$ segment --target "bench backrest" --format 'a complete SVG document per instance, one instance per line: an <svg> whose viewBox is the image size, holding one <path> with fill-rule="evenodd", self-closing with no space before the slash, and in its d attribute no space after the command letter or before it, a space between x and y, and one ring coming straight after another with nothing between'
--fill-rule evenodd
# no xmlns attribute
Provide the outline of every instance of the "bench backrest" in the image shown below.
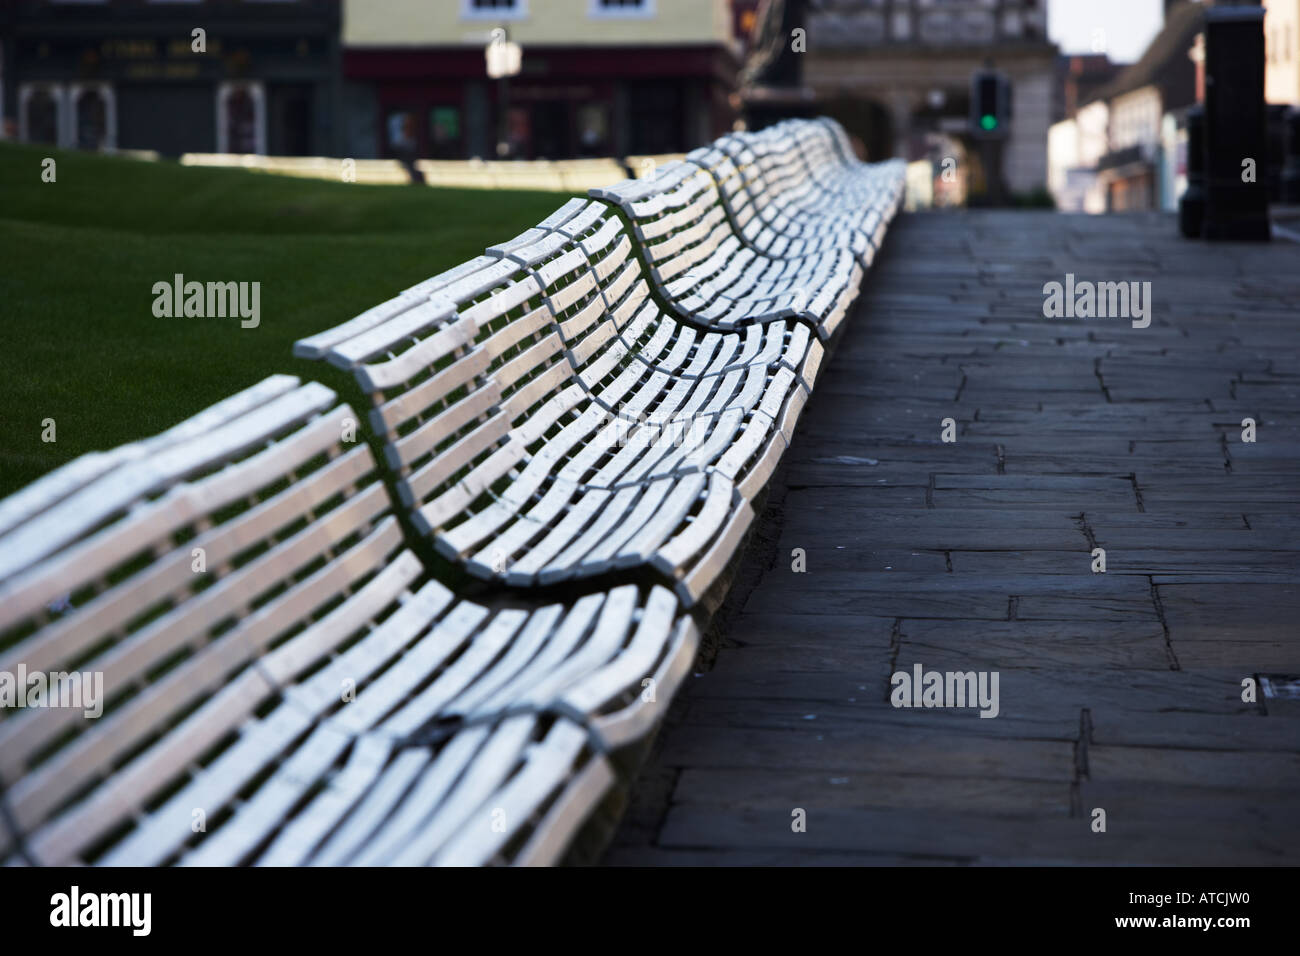
<svg viewBox="0 0 1300 956"><path fill-rule="evenodd" d="M620 555L601 521L584 509L596 501L583 495L698 472L701 482L716 470L747 501L761 488L784 447L780 424L798 414L785 412L794 390L808 394L822 351L804 323L772 322L731 333L700 329L660 309L650 290L634 245L621 219L604 203L574 199L533 229L497 246L449 279L434 279L334 331L299 344L298 351L350 369L376 406L370 417L396 475L397 490L418 531L432 538L438 551L476 575L524 585L605 572L613 561L647 563L661 556L632 549ZM681 559L660 569L679 580L699 552L680 544ZM547 385L513 406L514 379ZM619 520L625 537L650 515L637 512ZM679 527L664 527L670 538L693 522L688 508Z"/></svg>
<svg viewBox="0 0 1300 956"><path fill-rule="evenodd" d="M742 244L732 231L712 175L692 163L672 162L659 168L653 176L591 191L593 197L617 205L631 222L638 244L657 283L665 289L676 279L690 276L692 269L719 253L726 257L743 250Z"/></svg>
<svg viewBox="0 0 1300 956"><path fill-rule="evenodd" d="M104 716L85 720L82 709L65 706L7 710L0 724L0 773L9 810L21 833L39 829L30 846L36 857L49 863L78 859L144 811L157 794L188 776L202 753L218 746L284 685L390 605L421 570L407 552L367 445L347 440L356 430L355 415L322 385L294 386L267 400L266 382L226 406L264 400L217 424L223 414L201 416L188 436L156 445L148 456L121 456L117 465L10 533L0 544L7 559L0 591L0 672L102 674ZM292 653L272 650L296 633ZM71 800L91 796L54 821ZM346 614L329 610L347 596Z"/></svg>
<svg viewBox="0 0 1300 956"><path fill-rule="evenodd" d="M0 539L10 563L0 586L0 672L76 676L50 679L51 692L78 706L43 707L36 697L0 710L0 782L6 820L0 827L0 856L49 864L393 862L554 862L575 828L614 781L602 752L644 734L658 713L639 697L648 676L669 700L693 659L698 633L668 589L625 586L566 605L499 611L461 600L427 574L404 544L368 445L355 440L356 416L327 389L282 376L263 382L159 437L91 459L117 462ZM393 805L392 781L418 771L428 783L407 805Z"/></svg>

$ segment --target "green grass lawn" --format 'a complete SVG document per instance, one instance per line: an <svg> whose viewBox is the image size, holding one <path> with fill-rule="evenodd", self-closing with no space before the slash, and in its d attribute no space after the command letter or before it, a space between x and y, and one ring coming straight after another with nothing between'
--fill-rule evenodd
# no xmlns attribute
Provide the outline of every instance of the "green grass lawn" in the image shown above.
<svg viewBox="0 0 1300 956"><path fill-rule="evenodd" d="M343 389L347 380L323 364L292 358L294 340L331 327L432 275L465 261L541 220L568 198L566 194L339 184L232 170L191 168L0 143L0 487L1 498L72 458L154 434L271 374L290 373ZM238 318L155 318L153 285L178 273L188 280L261 282L260 326L244 330ZM47 155L57 159L57 182L41 182L41 161ZM55 419L57 442L42 442L42 422Z"/></svg>

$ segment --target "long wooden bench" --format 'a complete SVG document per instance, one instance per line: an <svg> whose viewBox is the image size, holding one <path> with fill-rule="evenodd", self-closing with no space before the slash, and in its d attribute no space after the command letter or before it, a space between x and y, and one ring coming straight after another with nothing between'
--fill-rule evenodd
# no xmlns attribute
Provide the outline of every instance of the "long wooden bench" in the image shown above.
<svg viewBox="0 0 1300 956"><path fill-rule="evenodd" d="M720 578L754 516L753 505L788 445L824 358L823 343L841 322L902 193L897 169L857 164L838 126L801 122L738 138L704 164L679 162L607 194L615 202L574 199L531 230L334 328L296 343L295 354L349 370L372 406L362 420L327 387L277 375L152 438L76 460L0 503L0 675L53 674L61 694L78 689L73 673L104 681L103 716L87 718L84 707L0 707L0 861L51 864L455 864L555 862L615 780L613 752L648 735L689 668L698 642L698 621L686 613ZM501 586L480 600L458 598L409 551L398 517L402 512L445 558ZM369 427L384 450L378 463L364 439ZM560 601L537 588L568 581Z"/></svg>
<svg viewBox="0 0 1300 956"><path fill-rule="evenodd" d="M778 124L755 134L739 133L718 140L719 147L729 149L734 143L753 150L759 176L749 187L758 205L783 211L789 223L806 229L823 229L846 225L864 231L878 248L885 228L900 206L904 197L905 165L901 159L872 164L856 160L843 128L830 119L815 122Z"/></svg>
<svg viewBox="0 0 1300 956"><path fill-rule="evenodd" d="M828 248L851 247L863 268L869 267L891 220L903 199L903 165L898 162L850 165L842 160L831 129L819 123L779 124L756 134L740 133L727 135L687 155L686 160L710 172L737 234L757 251L775 254L816 254Z"/></svg>
<svg viewBox="0 0 1300 956"><path fill-rule="evenodd" d="M843 320L862 280L863 270L849 244L784 255L785 249L762 252L746 244L733 228L712 175L690 162L673 162L661 167L654 176L589 191L593 197L617 206L629 220L659 292L682 316L721 329L734 329L748 324L791 319L809 322L822 340L828 339Z"/></svg>
<svg viewBox="0 0 1300 956"><path fill-rule="evenodd" d="M548 863L559 859L577 827L615 781L608 753L648 732L691 663L698 633L669 590L628 585L565 604L520 608L459 601L407 550L368 445L355 439L357 416L324 387L278 375L148 442L77 461L0 505L7 529L0 538L0 673L101 675L103 716L89 717L65 680L61 707L0 708L0 860L46 864Z"/></svg>
<svg viewBox="0 0 1300 956"><path fill-rule="evenodd" d="M653 300L622 224L604 205L575 199L534 229L336 329L297 343L295 353L349 369L375 404L370 416L415 524L444 555L480 577L519 586L545 584L636 567L658 570L688 605L704 594L730 559L753 516L750 504L784 450L818 370L823 349L798 323L776 322L731 333L701 330L662 312Z"/></svg>

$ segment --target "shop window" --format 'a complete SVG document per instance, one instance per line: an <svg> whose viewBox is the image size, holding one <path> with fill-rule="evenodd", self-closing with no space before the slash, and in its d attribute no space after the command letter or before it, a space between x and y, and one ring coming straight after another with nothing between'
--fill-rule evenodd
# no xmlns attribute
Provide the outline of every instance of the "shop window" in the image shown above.
<svg viewBox="0 0 1300 956"><path fill-rule="evenodd" d="M58 145L60 141L62 102L62 90L54 85L32 85L21 88L19 99L20 139L25 142Z"/></svg>
<svg viewBox="0 0 1300 956"><path fill-rule="evenodd" d="M431 108L429 116L429 152L433 158L456 158L460 156L461 126L461 116L459 107L449 106L439 106Z"/></svg>
<svg viewBox="0 0 1300 956"><path fill-rule="evenodd" d="M652 154L683 151L684 110L681 87L665 84L640 84L629 87L628 101L630 128L630 154Z"/></svg>
<svg viewBox="0 0 1300 956"><path fill-rule="evenodd" d="M580 107L577 112L578 144L580 156L597 156L609 154L610 116L609 107L604 104L587 104Z"/></svg>
<svg viewBox="0 0 1300 956"><path fill-rule="evenodd" d="M76 148L87 150L99 150L115 146L114 113L111 88L105 84L81 88L74 86L71 95L74 141Z"/></svg>
<svg viewBox="0 0 1300 956"><path fill-rule="evenodd" d="M240 153L256 153L255 120L255 111L252 97L247 90L242 88L234 91L226 100L224 118L227 126L229 151Z"/></svg>
<svg viewBox="0 0 1300 956"><path fill-rule="evenodd" d="M499 145L498 149L498 158L516 158L530 156L533 147L531 114L527 108L515 106L507 111L506 133L507 139L506 151L503 155Z"/></svg>
<svg viewBox="0 0 1300 956"><path fill-rule="evenodd" d="M217 134L218 152L264 154L266 150L265 94L261 83L223 83L218 86L217 97Z"/></svg>
<svg viewBox="0 0 1300 956"><path fill-rule="evenodd" d="M415 158L418 153L418 138L416 114L409 109L394 109L387 113L385 119L385 130L389 154L394 157L401 159Z"/></svg>

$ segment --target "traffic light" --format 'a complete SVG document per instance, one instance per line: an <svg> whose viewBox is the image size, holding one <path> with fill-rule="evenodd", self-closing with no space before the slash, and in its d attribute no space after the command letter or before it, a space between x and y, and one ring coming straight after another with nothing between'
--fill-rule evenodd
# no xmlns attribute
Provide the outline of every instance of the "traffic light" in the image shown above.
<svg viewBox="0 0 1300 956"><path fill-rule="evenodd" d="M989 137L1006 135L1010 114L1010 83L1004 75L992 70L979 70L972 76L970 128L975 135Z"/></svg>

